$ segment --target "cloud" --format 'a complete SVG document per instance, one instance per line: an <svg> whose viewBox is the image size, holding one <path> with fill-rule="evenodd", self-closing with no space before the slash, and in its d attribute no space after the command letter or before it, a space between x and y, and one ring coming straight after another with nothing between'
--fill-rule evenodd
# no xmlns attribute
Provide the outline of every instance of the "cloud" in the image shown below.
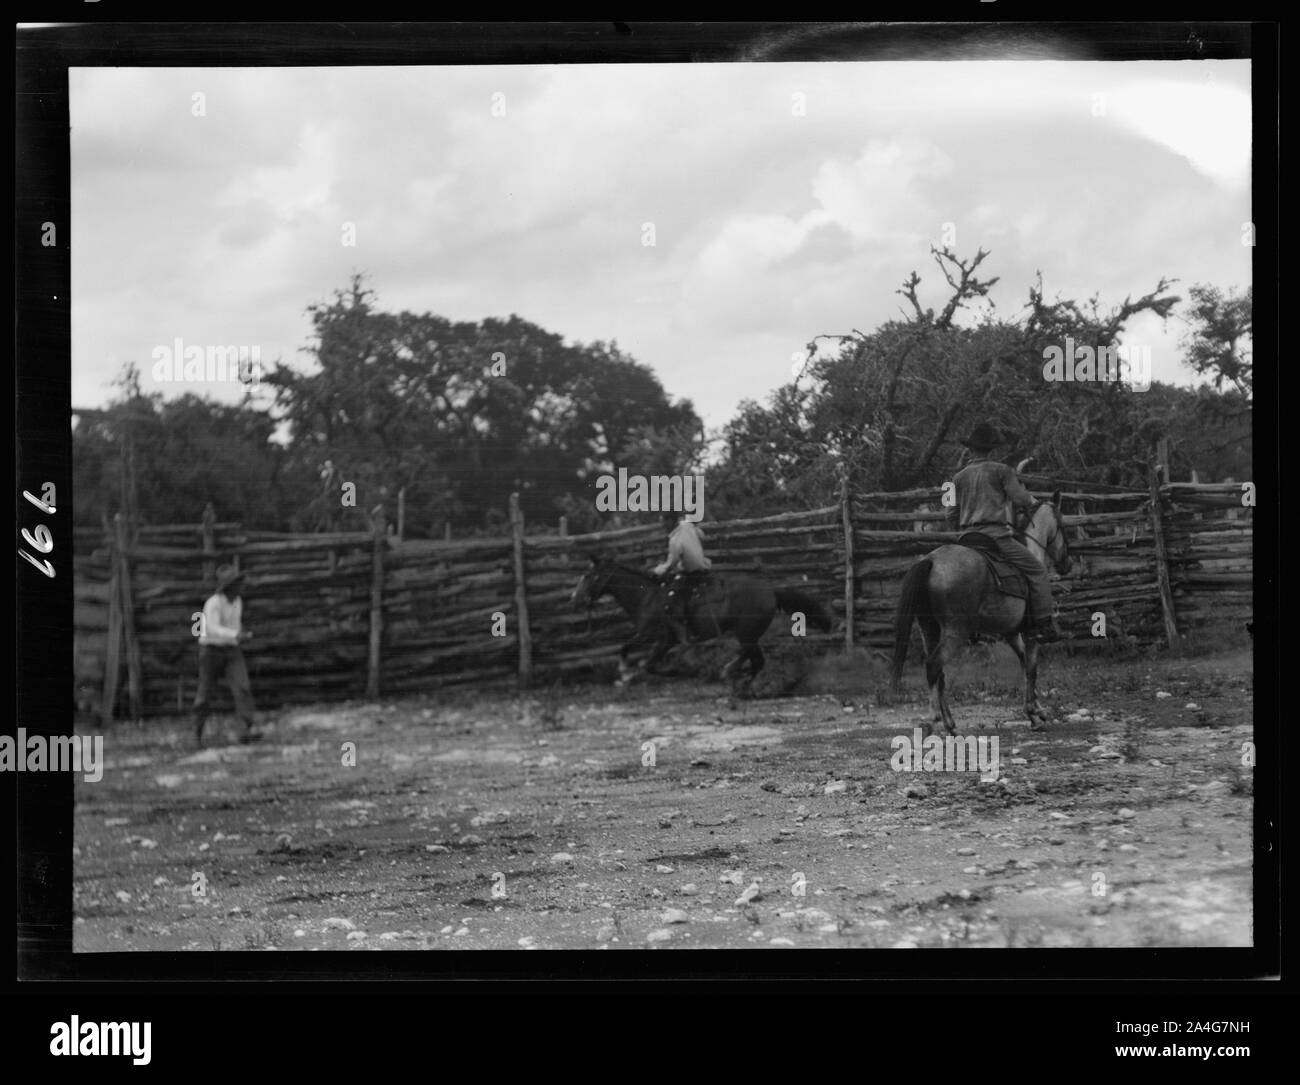
<svg viewBox="0 0 1300 1085"><path fill-rule="evenodd" d="M1121 89L1108 96L1105 110L1121 125L1185 158L1194 169L1233 192L1248 190L1250 181L1251 133L1251 100L1249 94L1231 85L1218 85L1212 78L1193 83L1186 80L1146 80Z"/></svg>

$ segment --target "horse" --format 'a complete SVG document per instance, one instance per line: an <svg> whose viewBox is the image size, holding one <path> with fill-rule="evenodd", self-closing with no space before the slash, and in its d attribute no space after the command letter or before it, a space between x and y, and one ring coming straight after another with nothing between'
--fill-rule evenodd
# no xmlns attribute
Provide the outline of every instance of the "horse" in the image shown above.
<svg viewBox="0 0 1300 1085"><path fill-rule="evenodd" d="M905 576L895 616L895 647L892 675L892 690L898 691L914 620L920 625L926 650L926 672L933 718L924 725L925 736L931 735L933 722L942 722L949 735L957 733L945 692L944 665L973 634L993 635L1005 640L1018 657L1025 675L1024 707L1032 730L1043 730L1048 719L1036 695L1038 640L1021 632L1029 602L999 592L983 556L971 546L950 544L935 549L915 564ZM1047 502L1037 502L1024 516L1020 528L1030 551L1044 566L1046 558L1061 576L1068 573L1072 564L1058 506L1059 491Z"/></svg>
<svg viewBox="0 0 1300 1085"><path fill-rule="evenodd" d="M723 668L724 679L743 662L750 664L749 683L764 667L765 657L758 643L778 610L788 614L803 613L810 624L822 631L830 631L833 619L818 601L796 588L772 588L754 576L731 573L713 576L696 594L687 623L688 631L703 641L730 634L740 643L740 653ZM636 626L636 632L620 649L620 684L625 684L635 672L628 659L630 650L654 637L654 648L641 665L642 672L653 673L653 668L678 639L678 633L667 613L668 584L652 575L600 555L592 555L589 568L580 579L572 595L572 603L589 607L606 593L612 596Z"/></svg>

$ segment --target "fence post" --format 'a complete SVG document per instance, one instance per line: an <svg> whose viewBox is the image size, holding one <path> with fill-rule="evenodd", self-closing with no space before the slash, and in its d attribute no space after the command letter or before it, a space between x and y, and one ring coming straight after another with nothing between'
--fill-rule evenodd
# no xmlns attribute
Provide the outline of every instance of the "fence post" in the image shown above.
<svg viewBox="0 0 1300 1085"><path fill-rule="evenodd" d="M121 657L122 628L119 580L119 564L117 556L117 537L105 518L104 524L110 559L109 603L104 683L100 714L102 725L106 727L111 723L117 695Z"/></svg>
<svg viewBox="0 0 1300 1085"><path fill-rule="evenodd" d="M519 505L519 494L515 492L510 495L509 508L512 535L516 614L518 629L519 655L518 670L520 688L527 688L531 680L532 666L532 648L527 601L524 558L524 518Z"/></svg>
<svg viewBox="0 0 1300 1085"><path fill-rule="evenodd" d="M127 550L128 536L125 520L120 512L114 516L114 554L118 569L117 581L121 602L120 609L122 632L122 641L126 656L128 680L129 709L133 722L139 722L141 715L142 687L142 668L139 644L134 627L132 590Z"/></svg>
<svg viewBox="0 0 1300 1085"><path fill-rule="evenodd" d="M211 503L207 503L203 514L201 530L205 558L202 569L205 590L212 583L215 573L215 561L205 555L215 555L215 509Z"/></svg>
<svg viewBox="0 0 1300 1085"><path fill-rule="evenodd" d="M398 502L397 525L396 535L399 543L404 540L405 513L405 488L403 485L398 492Z"/></svg>
<svg viewBox="0 0 1300 1085"><path fill-rule="evenodd" d="M844 595L846 620L845 631L845 654L851 653L854 646L855 596L854 547L848 472L842 463L840 469L840 494L841 510L844 538Z"/></svg>
<svg viewBox="0 0 1300 1085"><path fill-rule="evenodd" d="M1157 578L1167 643L1170 648L1175 647L1180 640L1176 622L1176 613L1171 586L1161 504L1159 485L1160 469L1158 465L1152 469L1150 477L1151 515L1155 548Z"/></svg>
<svg viewBox="0 0 1300 1085"><path fill-rule="evenodd" d="M369 643L366 697L370 699L377 699L380 694L381 647L383 618L384 552L386 544L386 533L384 512L381 504L373 512L372 575L370 594Z"/></svg>

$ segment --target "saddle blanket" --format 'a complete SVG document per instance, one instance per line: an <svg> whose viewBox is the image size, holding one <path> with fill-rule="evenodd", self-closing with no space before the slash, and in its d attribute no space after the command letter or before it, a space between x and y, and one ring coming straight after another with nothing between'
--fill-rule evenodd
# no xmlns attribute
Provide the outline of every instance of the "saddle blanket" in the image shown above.
<svg viewBox="0 0 1300 1085"><path fill-rule="evenodd" d="M978 551L984 559L993 578L996 589L1001 594L1020 599L1027 599L1029 595L1029 583L1024 574L1001 556L997 548L997 541L979 532L966 532L958 539L957 543Z"/></svg>

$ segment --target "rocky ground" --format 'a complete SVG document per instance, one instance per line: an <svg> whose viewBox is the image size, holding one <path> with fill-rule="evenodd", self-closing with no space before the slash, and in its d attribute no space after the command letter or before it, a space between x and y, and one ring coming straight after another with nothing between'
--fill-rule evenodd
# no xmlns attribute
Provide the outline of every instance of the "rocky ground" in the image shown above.
<svg viewBox="0 0 1300 1085"><path fill-rule="evenodd" d="M653 680L620 692L592 685L529 698L488 694L296 708L271 714L264 742L240 747L223 720L210 748L198 750L184 721L155 721L107 735L103 780L76 784L74 943L77 951L709 947L1250 946L1253 772L1242 760L1253 734L1251 657L1244 649L1207 657L1097 663L1048 657L1040 680L1057 720L1046 732L1030 732L1020 713L1013 660L1003 647L974 650L949 683L961 732L998 738L998 772L900 772L891 767L894 738L911 735L926 714L917 669L909 671L910 698L882 708L868 689L733 702L720 686L689 679Z"/></svg>

